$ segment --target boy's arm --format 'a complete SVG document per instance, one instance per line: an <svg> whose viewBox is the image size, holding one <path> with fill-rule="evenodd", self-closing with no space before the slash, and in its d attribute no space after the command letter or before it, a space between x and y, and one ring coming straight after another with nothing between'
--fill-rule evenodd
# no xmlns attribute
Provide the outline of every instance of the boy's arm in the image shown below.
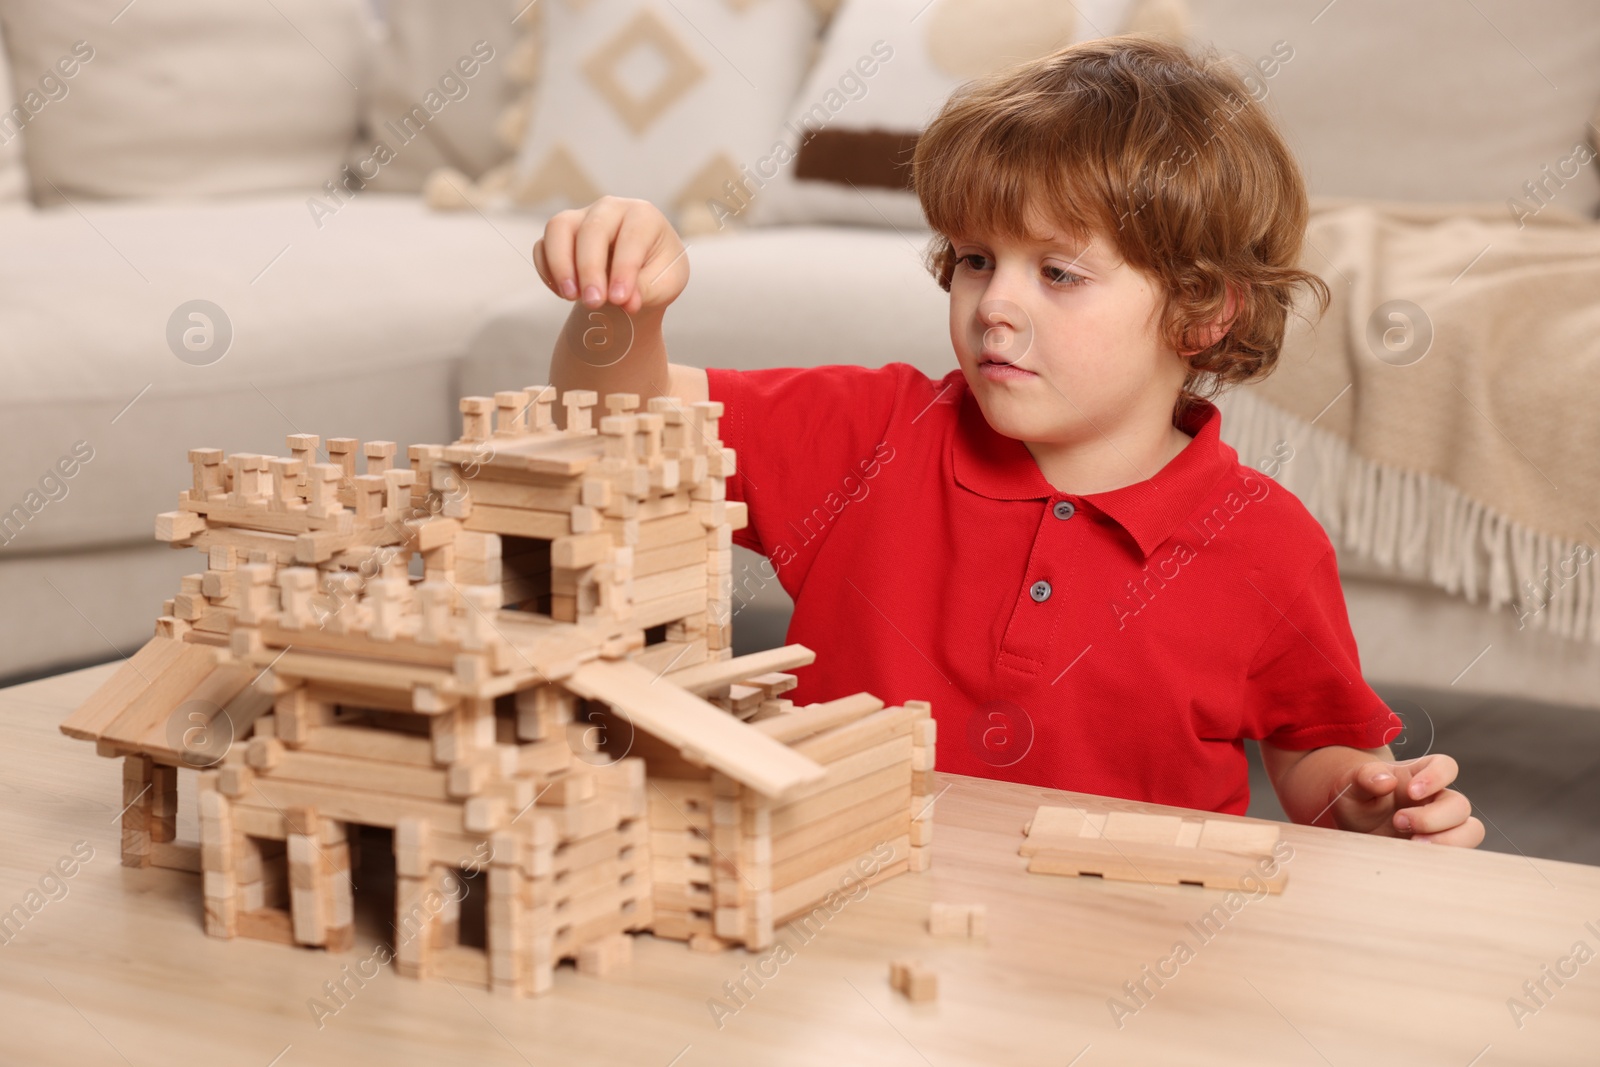
<svg viewBox="0 0 1600 1067"><path fill-rule="evenodd" d="M1286 814L1295 822L1475 848L1484 838L1483 823L1470 815L1470 803L1461 792L1447 788L1459 771L1455 760L1444 754L1432 754L1397 763L1390 748L1362 749L1336 745L1300 751L1283 749L1262 740L1260 745L1265 766Z"/></svg>
<svg viewBox="0 0 1600 1067"><path fill-rule="evenodd" d="M553 350L548 378L560 393L574 389L638 394L642 404L654 396L673 395L688 403L710 399L703 369L668 363L662 328L665 310L687 284L689 270L685 245L659 210L647 201L605 197L584 208L561 212L552 217L533 251L534 266L551 292L575 303ZM558 424L564 423L565 407L558 404L553 413Z"/></svg>

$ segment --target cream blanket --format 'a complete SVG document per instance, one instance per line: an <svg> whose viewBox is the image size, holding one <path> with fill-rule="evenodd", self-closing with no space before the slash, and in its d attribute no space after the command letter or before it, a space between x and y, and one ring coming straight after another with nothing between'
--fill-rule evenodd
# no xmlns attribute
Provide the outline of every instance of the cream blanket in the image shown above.
<svg viewBox="0 0 1600 1067"><path fill-rule="evenodd" d="M1304 501L1341 550L1519 617L1520 623L1600 643L1600 597L1596 546L1600 546L1600 225L1548 207L1519 229L1505 209L1492 205L1410 205L1316 198L1303 263L1329 283L1333 303L1318 323L1293 315L1279 367L1270 378L1222 397L1224 435L1247 464L1266 470ZM1390 301L1408 301L1417 311L1400 304L1369 328L1376 309Z"/></svg>

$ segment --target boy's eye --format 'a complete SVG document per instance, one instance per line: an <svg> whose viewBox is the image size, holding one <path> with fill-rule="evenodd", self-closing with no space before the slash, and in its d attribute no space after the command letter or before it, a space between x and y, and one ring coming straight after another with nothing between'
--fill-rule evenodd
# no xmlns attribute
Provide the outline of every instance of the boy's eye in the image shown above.
<svg viewBox="0 0 1600 1067"><path fill-rule="evenodd" d="M1062 287L1067 287L1081 284L1085 281L1083 277L1062 268L1047 265L1044 269L1046 276L1050 278L1052 283Z"/></svg>
<svg viewBox="0 0 1600 1067"><path fill-rule="evenodd" d="M985 258L982 254L976 253L970 253L957 257L957 265L964 264L973 270L981 270L986 262Z"/></svg>

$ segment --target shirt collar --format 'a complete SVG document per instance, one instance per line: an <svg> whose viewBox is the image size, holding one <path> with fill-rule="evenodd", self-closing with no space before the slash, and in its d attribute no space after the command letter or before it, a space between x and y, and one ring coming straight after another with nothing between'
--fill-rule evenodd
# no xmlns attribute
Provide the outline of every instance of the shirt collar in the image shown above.
<svg viewBox="0 0 1600 1067"><path fill-rule="evenodd" d="M962 380L959 412L950 447L954 478L967 490L998 500L1059 498L1088 505L1111 518L1129 534L1145 559L1171 536L1180 523L1190 516L1216 482L1236 465L1237 453L1220 439L1221 414L1214 404L1200 400L1187 411L1180 428L1193 437L1189 444L1152 477L1112 490L1083 496L1059 492L1047 482L1024 443L993 430L970 390Z"/></svg>

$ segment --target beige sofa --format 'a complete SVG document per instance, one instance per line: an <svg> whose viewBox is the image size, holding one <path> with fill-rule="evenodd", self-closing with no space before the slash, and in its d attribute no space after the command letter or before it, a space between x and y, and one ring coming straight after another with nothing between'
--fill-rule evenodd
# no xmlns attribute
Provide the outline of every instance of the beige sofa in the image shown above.
<svg viewBox="0 0 1600 1067"><path fill-rule="evenodd" d="M187 479L186 450L203 446L284 454L284 436L298 431L410 442L448 440L455 432L458 365L470 336L494 300L538 284L529 258L538 220L431 212L419 194L379 191L420 182L429 166L466 160L449 111L371 186L331 198L324 187L360 149L364 103L343 78L382 90L381 71L417 59L365 20L363 0L296 0L275 5L209 5L203 0L159 0L133 8L111 28L101 6L76 0L43 5L0 1L0 365L0 679L131 653L148 634L159 607L191 562L152 539L154 514L172 508ZM512 34L505 4L466 1L454 31L433 42L439 57L417 63L428 82L479 39L493 40L503 64ZM453 107L486 128L500 100L514 92L491 62ZM190 66L170 68L169 30L186 19L207 29L182 57ZM207 326L175 312L197 298L222 309ZM89 59L58 67L80 39Z"/></svg>

